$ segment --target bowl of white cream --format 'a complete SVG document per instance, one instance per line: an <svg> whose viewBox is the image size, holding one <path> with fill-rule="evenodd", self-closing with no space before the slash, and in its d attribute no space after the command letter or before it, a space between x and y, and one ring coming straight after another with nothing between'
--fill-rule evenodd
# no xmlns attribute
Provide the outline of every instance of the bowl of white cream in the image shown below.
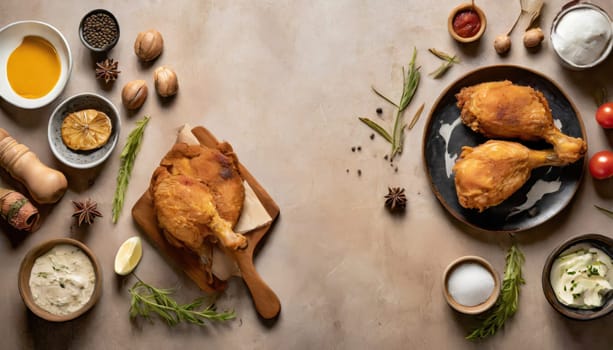
<svg viewBox="0 0 613 350"><path fill-rule="evenodd" d="M101 296L102 280L102 275L100 266L92 251L84 244L76 240L68 238L60 238L48 241L30 250L24 258L20 267L18 285L20 293L25 305L36 315L46 320L54 322L63 322L77 318L93 307Z"/></svg>
<svg viewBox="0 0 613 350"><path fill-rule="evenodd" d="M457 259L450 263L443 274L443 288L444 296L448 304L455 310L465 314L479 314L484 312L494 305L500 293L500 279L497 272L490 263L483 258L478 256L465 256Z"/></svg>
<svg viewBox="0 0 613 350"><path fill-rule="evenodd" d="M613 22L608 14L601 8L590 3L577 2L572 5L563 8L553 20L550 34L553 48L563 65L573 70L582 70L594 67L604 61L609 55L613 48Z"/></svg>
<svg viewBox="0 0 613 350"><path fill-rule="evenodd" d="M542 284L544 295L553 308L566 317L579 320L589 320L605 316L613 311L613 239L599 234L588 234L576 237L560 245L549 255L544 266L542 276Z"/></svg>

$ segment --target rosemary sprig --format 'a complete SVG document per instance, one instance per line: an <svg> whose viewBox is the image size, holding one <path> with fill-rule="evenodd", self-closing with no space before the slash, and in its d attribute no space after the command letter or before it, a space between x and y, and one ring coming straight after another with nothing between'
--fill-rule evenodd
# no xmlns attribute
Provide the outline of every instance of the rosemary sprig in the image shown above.
<svg viewBox="0 0 613 350"><path fill-rule="evenodd" d="M442 77L453 64L460 63L460 60L454 55L452 56L442 51L432 48L430 48L427 50L440 59L445 61L434 71L428 74L435 79Z"/></svg>
<svg viewBox="0 0 613 350"><path fill-rule="evenodd" d="M469 340L476 340L485 338L496 333L496 331L502 327L507 319L513 315L517 311L519 299L520 286L525 283L522 274L522 266L525 260L524 255L514 243L510 248L507 254L505 271L500 294L496 302L494 309L489 316L485 319L480 327L476 329L465 337Z"/></svg>
<svg viewBox="0 0 613 350"><path fill-rule="evenodd" d="M418 49L414 48L412 58L408 67L408 72L403 68L403 89L400 102L397 104L373 87L371 87L374 93L397 108L397 112L395 117L393 129L391 135L385 129L375 122L368 118L363 117L358 119L360 120L391 143L392 147L390 158L391 160L402 151L404 137L403 133L404 127L402 120L403 113L411 101L419 84L420 78L420 67L416 67L415 63Z"/></svg>
<svg viewBox="0 0 613 350"><path fill-rule="evenodd" d="M125 145L120 156L120 166L117 178L117 185L113 201L112 216L113 223L116 223L123 206L125 195L136 156L139 152L145 128L150 118L149 116L145 116L144 118L136 123L136 128L129 134Z"/></svg>
<svg viewBox="0 0 613 350"><path fill-rule="evenodd" d="M232 311L217 312L213 304L202 308L204 302L204 298L198 298L187 304L179 304L171 296L174 290L156 288L144 282L137 277L138 281L129 290L131 296L130 317L135 318L139 316L146 318L150 318L152 314L156 314L170 326L174 326L182 322L199 325L206 325L206 321L224 321L234 319L237 315Z"/></svg>

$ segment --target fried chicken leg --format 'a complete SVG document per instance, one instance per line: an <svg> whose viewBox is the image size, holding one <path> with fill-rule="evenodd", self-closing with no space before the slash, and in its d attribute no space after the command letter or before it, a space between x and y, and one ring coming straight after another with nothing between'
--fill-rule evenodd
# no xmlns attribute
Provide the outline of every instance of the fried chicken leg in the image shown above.
<svg viewBox="0 0 613 350"><path fill-rule="evenodd" d="M514 85L510 80L484 83L464 88L456 95L457 105L461 110L462 121L474 131L480 133L489 138L519 139L526 141L535 141L541 139L552 144L560 160L568 164L572 163L583 157L587 149L586 142L580 138L571 137L562 133L554 124L553 118L547 100L541 92L527 86Z"/></svg>
<svg viewBox="0 0 613 350"><path fill-rule="evenodd" d="M207 268L209 284L213 281L212 270L213 252L216 244L222 249L233 250L245 248L248 242L242 234L234 233L233 228L241 213L245 196L243 182L238 170L238 161L229 144L223 143L216 148L180 143L174 146L162 160L159 167L155 170L151 180L150 192L152 197L157 221L166 240L173 246L191 251L200 257Z"/></svg>
<svg viewBox="0 0 613 350"><path fill-rule="evenodd" d="M157 207L157 217L162 229L170 233L172 239L178 241L193 250L198 250L206 237L202 232L211 231L224 247L231 249L243 248L247 242L244 236L234 233L230 222L220 217L216 207L209 187L195 178L184 175L172 175L168 174L159 178L153 193L155 202L164 204Z"/></svg>
<svg viewBox="0 0 613 350"><path fill-rule="evenodd" d="M481 212L487 208L499 204L509 197L525 184L534 168L545 166L561 166L567 163L560 159L554 150L532 150L517 142L490 140L485 143L475 147L464 146L459 159L454 166L453 170L455 174L455 185L460 205L465 208L476 209Z"/></svg>

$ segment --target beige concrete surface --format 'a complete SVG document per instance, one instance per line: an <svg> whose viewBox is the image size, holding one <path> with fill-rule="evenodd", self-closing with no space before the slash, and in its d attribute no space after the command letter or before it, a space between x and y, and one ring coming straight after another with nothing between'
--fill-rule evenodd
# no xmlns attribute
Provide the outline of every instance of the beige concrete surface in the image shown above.
<svg viewBox="0 0 613 350"><path fill-rule="evenodd" d="M31 234L14 234L2 226L0 237L0 349L288 349L610 349L613 343L613 316L585 323L565 319L548 305L541 288L541 271L547 255L560 243L579 234L595 232L612 237L613 220L594 209L593 203L613 208L611 182L595 182L587 173L577 194L567 209L548 223L516 235L526 260L519 310L498 334L477 345L463 339L478 320L453 312L443 299L441 277L446 264L462 255L481 255L503 272L505 252L511 242L507 235L475 232L450 217L431 192L422 164L422 134L431 106L444 88L471 69L499 63L518 64L536 69L559 83L581 112L588 136L590 154L611 147L611 135L595 124L592 91L602 85L613 95L613 56L595 70L573 73L558 64L547 34L541 49L531 53L521 45L521 27L512 32L513 48L507 57L499 57L492 48L493 37L507 30L519 12L519 1L477 0L489 19L486 33L478 44L463 46L453 41L446 29L447 13L461 1L292 0L162 1L71 1L5 0L0 3L0 27L17 20L38 19L56 26L67 37L74 59L73 73L63 94L49 106L35 111L20 110L0 101L0 126L34 150L42 160L66 173L70 188L60 203L46 208L41 230ZM281 299L282 313L276 321L264 322L258 318L245 285L235 278L218 302L218 307L235 309L238 320L202 328L182 325L171 329L160 321L131 322L128 315L132 277L120 278L113 273L113 257L121 242L139 232L130 215L130 209L148 185L152 171L173 142L176 128L183 123L206 126L221 139L230 140L240 159L280 205L281 216L256 259L256 268ZM62 324L47 323L27 311L16 288L19 263L28 250L41 242L56 237L74 237L86 243L98 256L104 271L103 295L97 306L81 318ZM120 107L123 128L118 147L106 163L90 171L71 170L56 161L47 143L47 122L52 109L66 97L88 90L103 94ZM357 116L376 116L375 109L383 106L385 121L391 121L393 110L370 91L372 83L397 99L401 85L401 67L408 64L413 47L418 48L418 61L424 75L407 115L412 116L419 103L427 104L423 116L408 136L396 173L382 158L389 146L380 138L370 141L371 131L358 121ZM85 12L100 7L112 11L120 21L121 39L109 55L119 61L121 75L110 89L94 80L93 59L78 38L78 24ZM136 121L145 115L153 116L135 165L120 222L111 224L111 209L121 147ZM197 287L144 240L144 257L136 272L140 278L158 287L178 287L177 299L187 301L201 294ZM131 48L138 31L155 28L165 36L165 52L150 66L139 63ZM164 103L153 92L153 68L165 64L172 66L179 76L180 90L175 99ZM151 90L143 109L131 114L121 106L121 87L132 79L146 79ZM97 201L105 217L86 230L74 227L71 201L88 198ZM408 210L402 218L389 215L382 204L388 186L403 186L408 196ZM426 50L431 47L459 55L462 61L437 81L426 75L441 63ZM547 1L539 23L547 31L563 0ZM593 0L613 13L613 4L607 0ZM352 146L361 146L362 152L351 152Z"/></svg>

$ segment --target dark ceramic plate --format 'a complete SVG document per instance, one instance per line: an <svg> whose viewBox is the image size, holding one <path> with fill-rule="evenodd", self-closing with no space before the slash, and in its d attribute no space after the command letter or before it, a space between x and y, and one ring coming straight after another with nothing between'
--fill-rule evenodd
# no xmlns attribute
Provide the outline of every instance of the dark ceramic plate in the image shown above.
<svg viewBox="0 0 613 350"><path fill-rule="evenodd" d="M459 109L456 105L455 95L463 87L490 81L509 80L516 84L530 86L542 92L548 101L556 124L565 134L586 140L584 127L578 111L569 99L553 81L537 72L519 66L505 65L496 65L475 70L462 77L445 89L433 106L429 116L423 140L424 164L434 193L445 208L457 219L473 227L487 231L516 232L529 229L543 223L557 214L569 203L579 186L584 170L584 158L566 167L545 167L534 169L530 178L524 186L501 204L491 207L480 213L476 210L461 207L457 198L453 175L451 170L463 146L475 146L486 141L485 137L472 131L461 122ZM542 142L531 143L521 142L532 149L552 148L549 144Z"/></svg>
<svg viewBox="0 0 613 350"><path fill-rule="evenodd" d="M554 262L559 255L571 247L577 244L586 243L605 252L613 259L613 239L609 237L597 234L587 234L573 238L557 247L548 257L545 263L542 274L542 287L546 298L552 307L561 314L569 318L586 321L602 317L607 315L613 311L613 296L609 295L608 299L602 307L591 309L580 309L569 307L559 302L551 285L550 280L551 269Z"/></svg>

